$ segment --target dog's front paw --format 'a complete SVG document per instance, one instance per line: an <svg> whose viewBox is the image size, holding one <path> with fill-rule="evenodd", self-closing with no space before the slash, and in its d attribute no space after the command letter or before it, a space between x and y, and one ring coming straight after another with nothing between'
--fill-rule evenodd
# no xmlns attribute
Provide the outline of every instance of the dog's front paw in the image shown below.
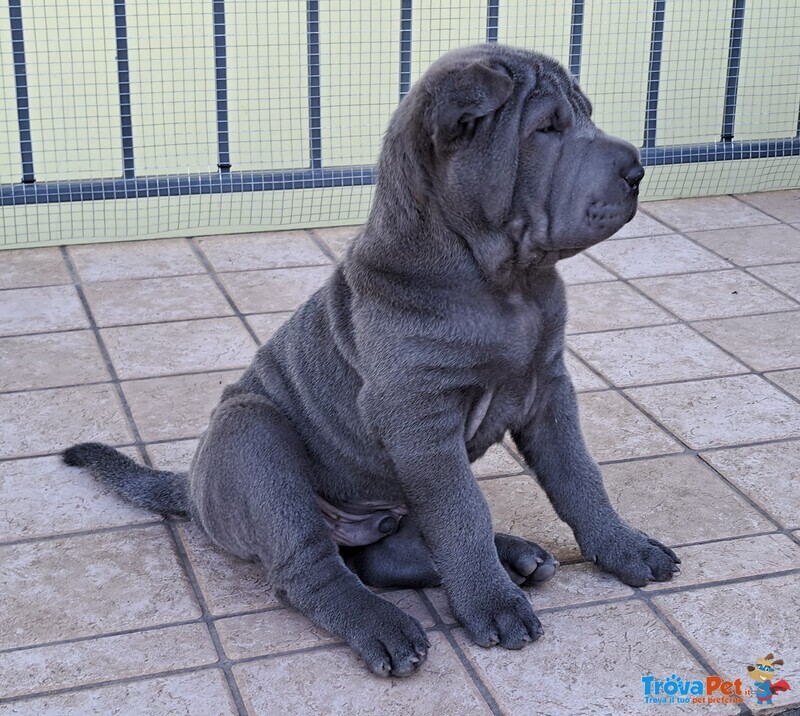
<svg viewBox="0 0 800 716"><path fill-rule="evenodd" d="M583 550L584 556L597 564L599 568L616 576L623 582L631 586L641 587L652 581L668 581L679 569L680 560L672 550L644 533L623 524L614 526L590 542Z"/></svg>
<svg viewBox="0 0 800 716"><path fill-rule="evenodd" d="M483 647L500 646L509 649L519 649L539 638L544 633L540 623L524 593L509 582L507 586L476 590L477 595L469 599L460 599L451 597L451 606L456 617L465 629L472 641Z"/></svg>

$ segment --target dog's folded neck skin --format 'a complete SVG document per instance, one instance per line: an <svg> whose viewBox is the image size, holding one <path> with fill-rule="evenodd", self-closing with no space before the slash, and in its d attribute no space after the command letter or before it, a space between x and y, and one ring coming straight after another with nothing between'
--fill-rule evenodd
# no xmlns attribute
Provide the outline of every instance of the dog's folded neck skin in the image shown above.
<svg viewBox="0 0 800 716"><path fill-rule="evenodd" d="M460 283L466 288L483 286L502 293L525 291L559 260L572 256L610 235L634 215L641 171L635 148L600 132L591 121L591 105L570 76L555 62L541 55L484 45L461 49L455 63L451 54L446 65L434 64L400 104L388 127L379 164L376 194L371 215L347 258L351 277L367 271L395 276L394 283L403 285L403 275L413 276L415 286ZM574 193L581 195L581 203L571 200Z"/></svg>

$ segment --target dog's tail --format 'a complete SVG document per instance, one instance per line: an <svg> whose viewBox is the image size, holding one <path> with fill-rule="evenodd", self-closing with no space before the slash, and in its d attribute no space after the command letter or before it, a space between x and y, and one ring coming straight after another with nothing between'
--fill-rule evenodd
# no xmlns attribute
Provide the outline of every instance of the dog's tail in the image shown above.
<svg viewBox="0 0 800 716"><path fill-rule="evenodd" d="M164 514L185 515L190 514L190 505L187 474L156 470L139 464L114 448L100 443L82 443L70 447L62 453L63 462L70 466L86 468L93 476L110 486L118 493L132 503Z"/></svg>

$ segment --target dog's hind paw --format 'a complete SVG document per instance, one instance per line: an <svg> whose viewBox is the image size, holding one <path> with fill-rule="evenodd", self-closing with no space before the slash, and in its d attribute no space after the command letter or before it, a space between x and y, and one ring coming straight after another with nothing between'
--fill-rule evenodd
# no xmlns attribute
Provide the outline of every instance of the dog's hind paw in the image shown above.
<svg viewBox="0 0 800 716"><path fill-rule="evenodd" d="M498 556L503 566L516 585L527 586L547 581L554 576L559 563L551 554L535 543L512 535L497 533L494 538Z"/></svg>

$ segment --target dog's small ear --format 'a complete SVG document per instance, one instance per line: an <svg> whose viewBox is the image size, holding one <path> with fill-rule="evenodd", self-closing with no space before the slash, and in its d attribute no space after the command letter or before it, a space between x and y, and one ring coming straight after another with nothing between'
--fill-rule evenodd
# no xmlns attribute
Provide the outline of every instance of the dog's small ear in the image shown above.
<svg viewBox="0 0 800 716"><path fill-rule="evenodd" d="M463 137L470 138L475 131L478 121L499 109L513 93L513 80L504 70L488 66L485 62L474 62L463 67L453 70L440 80L440 85L436 88L432 116L432 136L435 145L440 146Z"/></svg>
<svg viewBox="0 0 800 716"><path fill-rule="evenodd" d="M784 661L781 659L777 659L772 662L773 666L778 665L784 665Z"/></svg>

